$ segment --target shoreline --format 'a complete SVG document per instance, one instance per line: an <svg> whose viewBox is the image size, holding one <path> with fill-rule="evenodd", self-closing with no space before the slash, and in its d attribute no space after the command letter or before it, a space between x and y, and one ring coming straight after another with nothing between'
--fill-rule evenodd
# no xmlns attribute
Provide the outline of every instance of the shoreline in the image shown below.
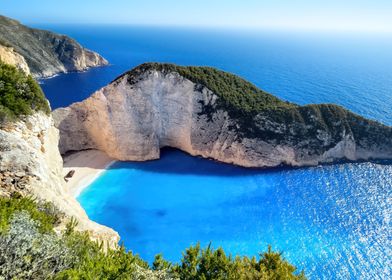
<svg viewBox="0 0 392 280"><path fill-rule="evenodd" d="M64 184L67 192L71 195L76 198L93 182L104 172L117 161L102 152L97 150L86 150L84 151L80 151L63 157L64 164L63 167L63 176L66 176L71 170L75 171L74 175Z"/></svg>

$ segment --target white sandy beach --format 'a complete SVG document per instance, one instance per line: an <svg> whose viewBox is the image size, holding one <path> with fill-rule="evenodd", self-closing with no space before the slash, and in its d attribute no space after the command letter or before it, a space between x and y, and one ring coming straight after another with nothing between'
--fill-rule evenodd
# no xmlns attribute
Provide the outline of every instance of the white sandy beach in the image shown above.
<svg viewBox="0 0 392 280"><path fill-rule="evenodd" d="M70 194L75 197L79 195L83 190L86 187L90 184L108 167L116 161L109 157L104 153L97 150L87 150L74 153L63 158L64 162L64 177L70 170L75 170L75 174L65 184Z"/></svg>

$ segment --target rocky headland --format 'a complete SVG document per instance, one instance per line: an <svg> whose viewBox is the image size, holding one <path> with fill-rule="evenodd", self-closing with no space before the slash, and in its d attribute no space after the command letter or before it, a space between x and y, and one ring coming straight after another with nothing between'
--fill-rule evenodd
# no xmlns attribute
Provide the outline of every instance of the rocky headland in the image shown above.
<svg viewBox="0 0 392 280"><path fill-rule="evenodd" d="M31 28L28 27L15 20L0 15L0 46L12 48L18 54L24 58L32 74L36 78L40 78L49 77L59 73L64 73L74 71L82 71L92 67L107 65L108 61L98 54L83 47L73 39L67 36L54 33L49 31Z"/></svg>
<svg viewBox="0 0 392 280"><path fill-rule="evenodd" d="M234 75L206 67L184 67L167 64L148 63L140 66L122 75L84 101L53 111L55 123L60 131L60 142L59 147L61 153L91 149L99 149L117 160L144 161L159 158L161 147L170 147L177 148L190 154L246 167L273 167L281 165L298 166L308 166L344 160L351 161L392 158L392 128L357 115L337 105L325 104L301 106L283 101L257 88L248 82Z"/></svg>

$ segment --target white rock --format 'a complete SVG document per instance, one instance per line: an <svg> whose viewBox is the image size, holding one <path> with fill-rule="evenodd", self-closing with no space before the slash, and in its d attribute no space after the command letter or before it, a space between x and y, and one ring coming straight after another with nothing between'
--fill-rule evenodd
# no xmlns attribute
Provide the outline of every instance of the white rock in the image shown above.
<svg viewBox="0 0 392 280"><path fill-rule="evenodd" d="M24 176L29 179L28 189L24 190L13 189L9 191L21 191L34 196L42 200L53 202L56 207L70 217L73 216L79 221L79 229L89 231L93 238L107 241L112 246L117 243L119 238L117 233L110 229L89 220L85 212L75 198L71 196L65 188L63 177L63 162L58 149L59 134L58 130L54 127L52 117L48 116L43 113L36 113L24 120L9 124L0 131L0 173L8 173L7 177L13 179Z"/></svg>
<svg viewBox="0 0 392 280"><path fill-rule="evenodd" d="M163 72L155 70L149 70L140 74L133 83L129 83L129 73L93 94L90 98L66 108L57 109L53 113L56 125L60 131L60 153L89 149L98 149L119 160L139 161L150 160L159 158L160 148L168 146L180 149L190 154L247 167L271 167L283 164L298 166L316 165L342 159L353 160L375 158L392 158L392 147L388 144L363 148L359 147L352 133L346 133L345 126L336 126L333 131L322 128L312 131L316 118L311 115L309 122L285 124L279 123L261 114L256 116L254 120L261 130L281 135L287 140L280 142L263 137L246 138L237 131L238 123L225 111L220 107L215 106L219 97L208 89L196 84L174 72ZM290 137L297 137L303 131L311 131L302 139L290 142ZM391 134L391 128L381 128ZM212 108L211 112L205 112L207 108Z"/></svg>

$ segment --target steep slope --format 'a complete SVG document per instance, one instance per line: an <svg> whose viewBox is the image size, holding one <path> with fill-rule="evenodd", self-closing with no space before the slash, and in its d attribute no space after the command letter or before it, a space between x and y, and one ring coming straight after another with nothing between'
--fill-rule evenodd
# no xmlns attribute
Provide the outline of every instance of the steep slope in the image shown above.
<svg viewBox="0 0 392 280"><path fill-rule="evenodd" d="M14 67L0 62L0 196L9 196L15 192L25 195L35 197L41 200L53 202L55 206L69 217L75 217L79 222L79 229L89 231L92 237L107 241L112 245L118 241L118 234L110 229L90 221L84 211L74 197L71 196L65 186L63 178L63 162L58 149L59 133L54 126L48 103L39 87L33 79Z"/></svg>
<svg viewBox="0 0 392 280"><path fill-rule="evenodd" d="M48 31L31 28L23 25L17 21L0 15L0 44L5 46L14 48L15 51L24 57L28 65L33 76L37 78L42 77L48 77L60 73L72 71L81 71L90 67L94 67L109 64L106 60L98 54L94 52L84 48L74 40L64 35L61 35Z"/></svg>
<svg viewBox="0 0 392 280"><path fill-rule="evenodd" d="M178 148L191 154L248 167L271 167L283 164L295 166L314 165L341 160L362 160L392 158L392 128L361 117L339 106L328 104L300 106L282 101L236 76L212 68L202 67L183 67L166 64L144 64L123 75L82 102L54 111L56 125L60 130L60 152L94 148L106 152L109 156L122 160L132 160L141 161L159 158L160 148L167 146Z"/></svg>
<svg viewBox="0 0 392 280"><path fill-rule="evenodd" d="M73 217L77 219L79 223L79 229L88 231L93 238L106 241L111 245L115 245L118 240L118 235L114 231L110 229L90 221L85 212L75 198L71 196L65 187L62 173L63 163L58 147L59 135L58 130L54 127L52 118L44 113L38 112L30 116L13 123L9 123L0 127L0 196L7 196L15 192L35 197L41 200L52 202L57 208L69 217Z"/></svg>

